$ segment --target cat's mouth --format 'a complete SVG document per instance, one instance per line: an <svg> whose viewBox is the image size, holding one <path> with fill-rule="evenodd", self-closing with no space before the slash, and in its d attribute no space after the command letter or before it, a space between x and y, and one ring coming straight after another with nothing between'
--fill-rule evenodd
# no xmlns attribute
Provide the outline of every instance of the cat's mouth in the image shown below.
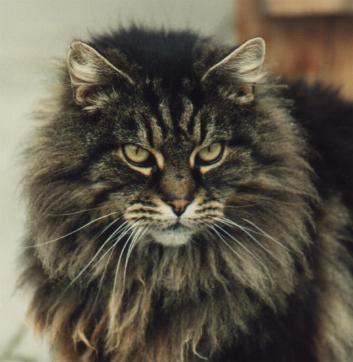
<svg viewBox="0 0 353 362"><path fill-rule="evenodd" d="M163 231L167 231L182 232L190 228L184 225L179 221L178 221L173 224L168 226L169 227L164 228Z"/></svg>
<svg viewBox="0 0 353 362"><path fill-rule="evenodd" d="M190 240L193 233L192 229L178 221L162 229L155 230L151 232L151 236L152 236L155 242L162 244L166 246L178 246L186 244Z"/></svg>

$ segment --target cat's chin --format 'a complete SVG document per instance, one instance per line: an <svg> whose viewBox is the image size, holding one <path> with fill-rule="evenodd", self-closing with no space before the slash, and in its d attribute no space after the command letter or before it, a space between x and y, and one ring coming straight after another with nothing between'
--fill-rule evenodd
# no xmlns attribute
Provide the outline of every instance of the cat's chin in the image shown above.
<svg viewBox="0 0 353 362"><path fill-rule="evenodd" d="M174 228L170 228L162 230L158 230L152 231L150 235L152 236L154 242L161 244L165 246L174 247L181 246L187 244L190 240L192 236L193 232L191 229L181 226Z"/></svg>

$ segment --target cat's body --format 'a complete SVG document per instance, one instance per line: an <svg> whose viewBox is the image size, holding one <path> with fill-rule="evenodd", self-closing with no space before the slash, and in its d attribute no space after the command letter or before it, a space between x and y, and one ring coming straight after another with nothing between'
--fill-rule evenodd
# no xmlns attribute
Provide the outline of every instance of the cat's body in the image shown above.
<svg viewBox="0 0 353 362"><path fill-rule="evenodd" d="M335 93L317 86L310 87L300 82L284 89L261 73L265 47L261 38L247 42L232 53L188 32L165 33L132 29L92 40L91 47L79 42L72 44L60 91L52 108L47 108L40 116L45 123L29 152L30 165L27 180L30 210L23 280L35 289L31 311L38 330L49 335L57 361L141 362L195 362L206 358L212 362L313 362L350 361L353 351L352 207L353 203L353 105L339 99Z"/></svg>

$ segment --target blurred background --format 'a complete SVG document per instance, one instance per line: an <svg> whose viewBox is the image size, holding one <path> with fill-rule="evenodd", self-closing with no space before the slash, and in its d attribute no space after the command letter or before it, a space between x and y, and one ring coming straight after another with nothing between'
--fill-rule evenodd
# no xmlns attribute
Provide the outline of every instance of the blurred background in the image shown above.
<svg viewBox="0 0 353 362"><path fill-rule="evenodd" d="M258 34L264 37L267 43L267 63L271 70L289 79L304 77L311 81L320 80L332 85L340 90L345 97L353 99L353 0L235 0L236 4L236 26L235 31L238 41L243 41Z"/></svg>
<svg viewBox="0 0 353 362"><path fill-rule="evenodd" d="M47 95L48 87L55 80L55 60L64 58L71 39L87 39L90 33L98 33L132 21L146 25L178 29L187 27L213 37L219 42L232 44L260 35L266 39L268 46L268 66L273 71L289 78L304 76L311 81L320 79L341 89L342 95L353 100L353 0L149 0L16 0L0 0L0 102L1 110L0 133L0 287L0 362L45 362L50 361L45 344L36 339L26 326L25 313L29 297L15 287L19 268L17 257L20 252L25 220L24 204L21 200L20 183L22 173L20 152L35 126L31 114L40 100Z"/></svg>

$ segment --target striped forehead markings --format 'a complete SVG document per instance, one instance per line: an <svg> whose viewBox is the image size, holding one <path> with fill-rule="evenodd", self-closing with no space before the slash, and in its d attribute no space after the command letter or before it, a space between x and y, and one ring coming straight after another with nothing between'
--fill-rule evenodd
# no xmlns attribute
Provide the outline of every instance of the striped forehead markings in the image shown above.
<svg viewBox="0 0 353 362"><path fill-rule="evenodd" d="M152 136L152 143L150 140L151 145L154 146L159 146L163 144L164 136L164 132L165 132L157 118L156 119L153 115L150 121L150 125Z"/></svg>
<svg viewBox="0 0 353 362"><path fill-rule="evenodd" d="M182 108L180 114L177 119L173 119L172 110L171 112L170 104L166 98L159 105L159 110L161 114L161 120L159 117L158 121L163 123L165 130L171 132L173 137L177 137L180 132L188 136L193 136L193 139L200 140L201 117L197 116L195 107L189 98L185 97L181 97L180 104Z"/></svg>
<svg viewBox="0 0 353 362"><path fill-rule="evenodd" d="M201 141L203 124L201 126L201 118L197 108L194 105L190 98L179 95L178 99L173 99L174 104L166 97L162 98L158 97L158 94L154 94L159 101L155 103L155 108L152 107L152 115L147 119L143 119L137 123L145 130L141 130L151 146L157 148L163 144L168 138L178 138L183 135L197 143ZM174 109L177 105L178 111Z"/></svg>
<svg viewBox="0 0 353 362"><path fill-rule="evenodd" d="M163 99L160 103L159 106L159 110L162 117L162 121L163 121L166 128L170 130L173 129L173 121L172 117L169 103L167 99Z"/></svg>
<svg viewBox="0 0 353 362"><path fill-rule="evenodd" d="M194 107L191 101L187 97L183 97L182 100L183 109L179 122L179 126L185 133L189 133L188 130L189 130L188 125L191 121L191 119L194 113Z"/></svg>

